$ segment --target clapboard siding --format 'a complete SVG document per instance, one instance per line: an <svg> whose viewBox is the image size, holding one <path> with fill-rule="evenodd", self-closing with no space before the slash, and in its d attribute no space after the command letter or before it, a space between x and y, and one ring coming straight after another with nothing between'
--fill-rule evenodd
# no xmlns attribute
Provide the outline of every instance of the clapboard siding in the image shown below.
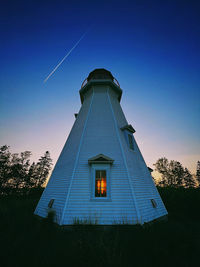
<svg viewBox="0 0 200 267"><path fill-rule="evenodd" d="M47 216L48 208L48 204L51 198L56 199L52 207L56 212L56 221L60 224L73 224L76 219L81 220L96 221L100 224L126 223L142 223L150 221L167 213L138 147L134 138L134 144L135 150L131 151L127 144L123 133L120 128L128 124L121 107L118 98L118 93L110 86L104 84L100 85L94 83L87 92L84 93L84 101L67 140L53 171L47 186L37 206L35 213L43 217ZM103 154L115 160L110 167L110 197L107 201L94 200L91 195L92 177L91 167L88 163L88 159L100 154ZM155 209L152 206L150 199L155 199L158 205Z"/></svg>
<svg viewBox="0 0 200 267"><path fill-rule="evenodd" d="M87 116L92 96L92 93L90 92L85 99L84 103L83 103L66 142L61 153L53 171L49 181L44 191L36 208L35 213L36 214L43 217L46 217L48 209L48 204L51 198L55 199L53 206L55 210L62 214L63 212L64 204L66 200L66 196L68 192L69 186L72 176L75 161L80 142L81 136L84 126L85 121Z"/></svg>
<svg viewBox="0 0 200 267"><path fill-rule="evenodd" d="M80 217L80 219L89 218L93 220L97 219L99 224L111 224L115 221L123 216L132 217L136 217L133 201L130 201L131 195L129 184L127 178L127 173L125 169L123 159L121 154L118 140L115 131L115 127L111 111L108 100L106 96L107 92L107 88L101 86L97 86L93 88L94 94L91 110L89 115L77 166L73 183L70 194L69 202L66 208L64 224L72 223L73 218ZM110 177L111 185L111 201L105 202L95 201L91 201L91 194L90 190L91 186L91 174L90 167L88 164L88 159L101 153L114 159L114 163L111 167Z"/></svg>
<svg viewBox="0 0 200 267"><path fill-rule="evenodd" d="M142 222L147 222L161 216L168 214L158 192L148 169L140 151L134 137L133 136L134 144L134 151L130 149L125 139L124 134L121 130L119 130L120 136L125 154L128 167L128 171L130 175L133 188L136 198L138 206L141 216ZM125 117L123 112L116 98L117 97L112 97L111 100L112 105L118 125L119 129L125 125L128 124ZM151 199L155 199L157 204L156 208L153 207L151 203ZM114 96L116 94L112 91L109 93Z"/></svg>

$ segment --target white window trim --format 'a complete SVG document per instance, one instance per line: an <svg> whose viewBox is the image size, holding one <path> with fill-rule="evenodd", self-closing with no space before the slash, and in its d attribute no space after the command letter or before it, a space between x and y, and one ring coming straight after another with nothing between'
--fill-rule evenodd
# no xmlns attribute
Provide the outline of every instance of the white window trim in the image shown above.
<svg viewBox="0 0 200 267"><path fill-rule="evenodd" d="M122 132L124 132L124 136L128 147L129 151L134 152L136 152L136 145L133 135L133 133L126 129ZM128 135L130 135L132 137L133 149L131 148L130 147L129 139Z"/></svg>
<svg viewBox="0 0 200 267"><path fill-rule="evenodd" d="M91 176L90 174L91 180L90 179L91 185L91 196L90 200L93 201L105 202L112 201L111 198L111 188L110 169L110 164L91 164ZM95 178L96 170L106 170L106 190L107 196L105 197L95 197Z"/></svg>
<svg viewBox="0 0 200 267"><path fill-rule="evenodd" d="M133 135L129 133L127 134L129 147L131 150L134 150L134 146ZM131 141L130 139L131 137Z"/></svg>

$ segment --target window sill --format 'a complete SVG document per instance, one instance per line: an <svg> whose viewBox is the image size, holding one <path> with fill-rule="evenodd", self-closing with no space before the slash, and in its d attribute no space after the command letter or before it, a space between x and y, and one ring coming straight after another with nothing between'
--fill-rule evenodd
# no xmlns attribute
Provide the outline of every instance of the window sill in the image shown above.
<svg viewBox="0 0 200 267"><path fill-rule="evenodd" d="M91 198L90 201L95 202L112 202L111 198L106 197L108 198L102 197L98 197L94 198Z"/></svg>

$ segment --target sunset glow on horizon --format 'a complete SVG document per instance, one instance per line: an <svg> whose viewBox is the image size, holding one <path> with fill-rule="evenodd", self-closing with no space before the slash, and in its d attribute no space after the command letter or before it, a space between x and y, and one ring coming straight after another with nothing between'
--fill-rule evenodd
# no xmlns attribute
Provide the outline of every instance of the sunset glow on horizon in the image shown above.
<svg viewBox="0 0 200 267"><path fill-rule="evenodd" d="M153 169L153 164L161 157L179 161L194 174L196 170L196 164L200 157L200 68L199 64L200 60L199 50L200 42L199 28L200 22L198 4L173 1L172 3L141 1L137 3L127 3L119 1L102 2L101 8L96 1L92 6L90 2L82 3L55 2L41 3L22 1L12 2L12 6L9 1L3 4L0 27L2 40L0 53L1 57L0 90L0 145L6 144L10 146L13 153L30 150L33 154L31 159L35 161L48 150L55 164L69 134L75 120L74 113L78 113L81 105L78 92L84 79L96 68L104 68L110 71L119 82L123 91L121 103L122 108L129 123L133 125L136 131L134 135L147 165ZM46 74L52 72L52 66L56 66L65 53L70 50L93 21L95 26L87 34L76 48L63 63L47 83L43 84Z"/></svg>

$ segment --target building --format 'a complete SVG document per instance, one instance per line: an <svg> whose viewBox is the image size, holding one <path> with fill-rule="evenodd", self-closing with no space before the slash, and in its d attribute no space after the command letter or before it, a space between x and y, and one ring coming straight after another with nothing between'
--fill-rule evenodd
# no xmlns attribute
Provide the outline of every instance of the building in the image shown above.
<svg viewBox="0 0 200 267"><path fill-rule="evenodd" d="M61 225L70 225L77 221L111 225L121 223L142 224L156 219L165 216L167 212L153 181L149 170L144 160L136 142L134 136L135 131L132 125L128 123L120 105L122 90L119 84L110 72L104 69L96 69L90 73L88 77L84 82L79 92L82 105L78 114L75 114L75 122L57 162L47 185L36 208L35 213L40 216L46 217L49 210L54 210L56 215L55 218L56 222Z"/></svg>

